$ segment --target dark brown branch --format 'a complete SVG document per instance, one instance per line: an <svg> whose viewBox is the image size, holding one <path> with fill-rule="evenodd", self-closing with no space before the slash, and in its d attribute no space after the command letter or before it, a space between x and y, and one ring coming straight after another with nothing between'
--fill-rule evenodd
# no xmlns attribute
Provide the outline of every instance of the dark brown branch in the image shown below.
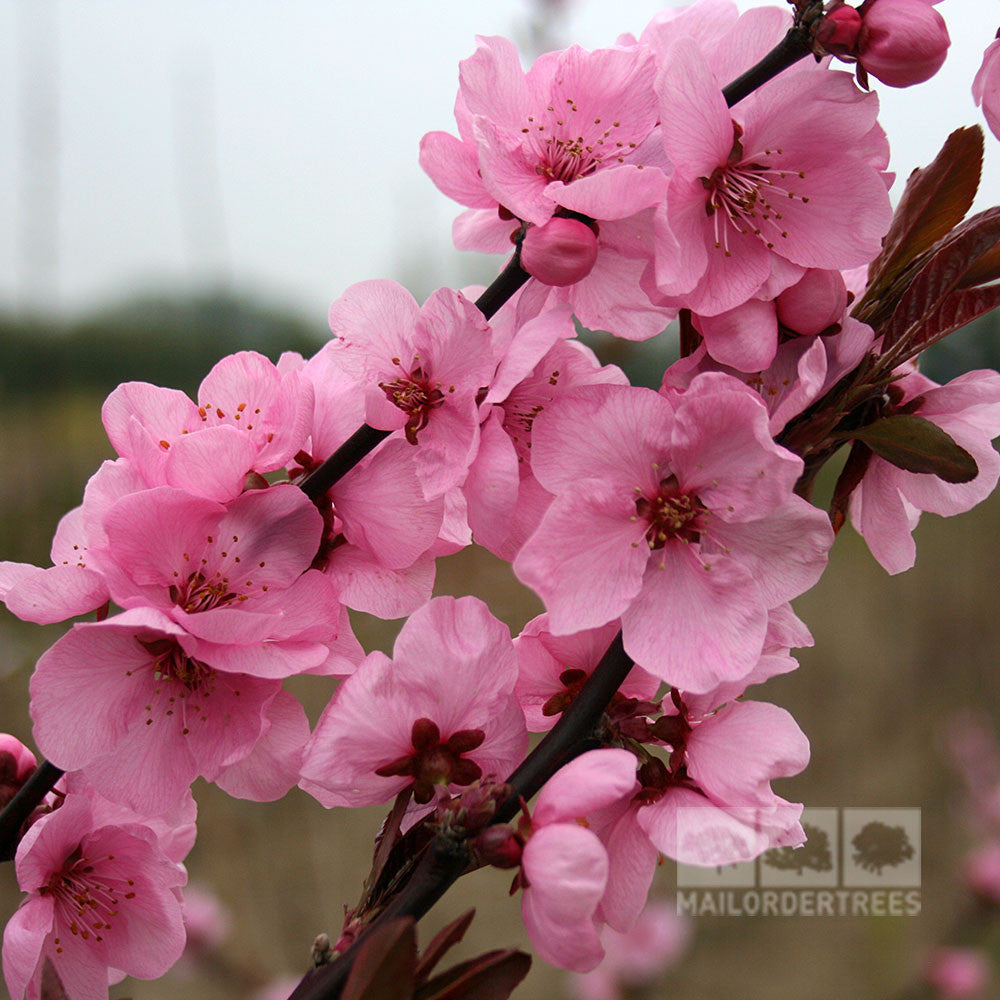
<svg viewBox="0 0 1000 1000"><path fill-rule="evenodd" d="M501 307L526 283L530 276L521 266L520 259L520 244L513 255L499 275L474 303L487 320L491 319Z"/></svg>
<svg viewBox="0 0 1000 1000"><path fill-rule="evenodd" d="M314 502L320 498L341 478L393 432L376 429L364 424L355 432L328 458L299 484L303 492Z"/></svg>
<svg viewBox="0 0 1000 1000"><path fill-rule="evenodd" d="M0 861L13 861L20 838L21 830L26 820L52 789L64 772L44 759L7 805L0 813Z"/></svg>
<svg viewBox="0 0 1000 1000"><path fill-rule="evenodd" d="M800 14L781 42L756 64L724 88L722 92L728 107L732 107L751 93L812 52L812 37L811 24L823 16L822 3L812 2Z"/></svg>

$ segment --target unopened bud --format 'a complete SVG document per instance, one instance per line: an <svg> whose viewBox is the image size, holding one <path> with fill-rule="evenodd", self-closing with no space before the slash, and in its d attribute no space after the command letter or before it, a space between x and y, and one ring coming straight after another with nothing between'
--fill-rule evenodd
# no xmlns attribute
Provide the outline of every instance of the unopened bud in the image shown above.
<svg viewBox="0 0 1000 1000"><path fill-rule="evenodd" d="M962 1000L981 996L990 979L989 963L983 953L977 949L952 947L938 949L931 954L925 973L926 980L940 995L944 1000Z"/></svg>
<svg viewBox="0 0 1000 1000"><path fill-rule="evenodd" d="M933 76L944 63L950 39L944 20L928 0L874 0L864 11L862 28L858 38L857 55L862 67L870 74L889 86L905 87L926 81Z"/></svg>
<svg viewBox="0 0 1000 1000"><path fill-rule="evenodd" d="M970 890L983 900L1000 905L1000 842L994 841L977 848L966 857L962 870L964 880Z"/></svg>
<svg viewBox="0 0 1000 1000"><path fill-rule="evenodd" d="M812 336L820 333L841 320L847 305L847 289L840 271L810 268L799 281L781 293L776 299L777 317L782 326L803 336Z"/></svg>
<svg viewBox="0 0 1000 1000"><path fill-rule="evenodd" d="M501 869L517 867L521 862L523 847L521 840L508 826L499 824L488 827L474 839L471 846L476 856L484 863Z"/></svg>
<svg viewBox="0 0 1000 1000"><path fill-rule="evenodd" d="M527 230L521 246L521 264L528 273L545 285L564 286L574 284L588 275L595 264L598 252L597 236L591 227L578 220L555 217L542 226L532 226Z"/></svg>
<svg viewBox="0 0 1000 1000"><path fill-rule="evenodd" d="M11 734L0 733L0 809L14 797L36 768L37 762L33 753Z"/></svg>
<svg viewBox="0 0 1000 1000"><path fill-rule="evenodd" d="M826 52L839 56L854 56L859 32L862 26L862 17L855 8L844 5L829 11L817 27L816 40Z"/></svg>

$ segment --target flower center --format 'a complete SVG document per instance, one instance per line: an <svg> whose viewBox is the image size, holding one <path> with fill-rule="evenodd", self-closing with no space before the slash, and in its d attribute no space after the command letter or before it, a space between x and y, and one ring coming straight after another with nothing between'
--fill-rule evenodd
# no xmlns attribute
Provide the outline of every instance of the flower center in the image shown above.
<svg viewBox="0 0 1000 1000"><path fill-rule="evenodd" d="M782 202L790 199L808 203L810 199L797 193L791 186L797 180L805 180L805 172L773 167L766 164L767 157L782 154L782 148L766 149L760 158L766 162L743 162L742 128L734 122L734 143L727 162L713 171L710 177L699 178L708 193L705 209L706 214L713 217L716 248L724 251L725 256L733 256L728 243L730 226L740 234L757 236L764 241L768 249L773 249L777 240L787 238L788 233L783 224Z"/></svg>
<svg viewBox="0 0 1000 1000"><path fill-rule="evenodd" d="M215 692L217 675L213 668L187 655L173 638L145 640L136 637L136 641L152 656L151 666L156 687L145 708L145 726L153 725L154 714L161 712L168 718L179 712L183 712L181 735L188 735L192 724L197 720L207 724L209 716L207 699Z"/></svg>
<svg viewBox="0 0 1000 1000"><path fill-rule="evenodd" d="M390 382L380 382L379 385L388 400L400 409L409 414L409 418L405 426L405 436L412 445L417 443L417 432L425 427L428 423L430 411L442 405L446 395L441 391L439 383L432 383L421 367L416 367L411 372L402 375ZM398 359L393 359L394 363L399 364Z"/></svg>
<svg viewBox="0 0 1000 1000"><path fill-rule="evenodd" d="M536 172L552 182L558 180L567 184L593 173L609 160L613 163L621 163L637 146L636 142L619 139L615 133L621 127L618 121L609 122L598 118L584 120L574 99L565 98L560 106L549 105L544 113L528 116L526 125L520 130L526 137L528 147L536 159Z"/></svg>
<svg viewBox="0 0 1000 1000"><path fill-rule="evenodd" d="M84 940L103 941L103 932L112 929L111 919L117 916L122 899L130 900L135 897L134 880L97 873L94 863L82 854L79 846L66 860L61 870L53 874L46 885L39 890L41 895L52 895L57 913L56 926L68 927L70 933ZM56 936L54 942L56 953L62 953L60 937ZM97 862L114 861L114 855L108 855Z"/></svg>
<svg viewBox="0 0 1000 1000"><path fill-rule="evenodd" d="M642 496L636 500L637 515L647 521L648 527L645 536L651 549L662 549L672 538L688 543L698 541L704 529L704 516L707 510L696 495L683 493L675 476L671 475L660 482L658 492L652 497Z"/></svg>
<svg viewBox="0 0 1000 1000"><path fill-rule="evenodd" d="M239 596L230 590L228 578L217 577L209 580L201 572L192 572L184 585L170 587L170 598L187 613L198 613L228 604Z"/></svg>
<svg viewBox="0 0 1000 1000"><path fill-rule="evenodd" d="M411 733L412 752L375 770L376 774L383 777L406 776L413 778L414 800L419 804L430 802L436 785L468 785L482 777L481 768L473 761L464 759L462 755L479 747L485 739L485 733L478 729L457 731L446 740L442 740L439 728L431 719L421 718L414 722Z"/></svg>

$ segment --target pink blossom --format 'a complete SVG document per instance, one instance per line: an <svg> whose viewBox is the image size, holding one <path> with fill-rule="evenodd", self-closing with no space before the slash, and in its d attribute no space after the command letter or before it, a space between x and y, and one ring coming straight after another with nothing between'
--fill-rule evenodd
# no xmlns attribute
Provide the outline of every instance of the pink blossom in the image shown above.
<svg viewBox="0 0 1000 1000"><path fill-rule="evenodd" d="M998 39L990 44L985 51L982 64L973 82L972 92L976 105L982 107L987 124L994 135L1000 139L1000 36Z"/></svg>
<svg viewBox="0 0 1000 1000"><path fill-rule="evenodd" d="M148 816L162 813L181 797L198 774L213 782L251 755L263 740L286 739L285 760L260 762L255 782L229 783L229 793L259 800L277 799L296 783L302 748L308 737L308 721L297 702L290 717L273 715L272 706L284 696L278 680L213 669L198 655L202 644L162 613L150 608L136 608L103 622L78 624L41 657L31 681L31 711L40 748L57 767L81 771L107 799L124 802Z"/></svg>
<svg viewBox="0 0 1000 1000"><path fill-rule="evenodd" d="M620 933L607 926L601 932L601 941L606 953L600 965L589 973L571 975L572 992L582 1000L626 1000L633 992L650 985L665 971L676 964L688 946L692 935L689 921L679 914L675 902L651 901L645 908L633 928L628 933Z"/></svg>
<svg viewBox="0 0 1000 1000"><path fill-rule="evenodd" d="M523 543L536 528L552 495L542 488L532 474L530 462L533 423L538 414L557 405L560 397L581 384L627 384L627 378L616 365L601 366L593 352L579 341L557 341L533 369L525 372L519 367L502 365L484 404L479 451L463 487L468 505L468 517L476 542L503 559L512 560ZM525 325L524 330L543 322L552 310Z"/></svg>
<svg viewBox="0 0 1000 1000"><path fill-rule="evenodd" d="M312 408L311 386L295 371L280 372L265 356L247 350L220 360L200 385L197 405L180 392L139 382L121 384L106 400L102 412L105 429L117 453L133 462L147 486L172 485L194 494L225 502L241 493L248 472L265 473L282 468L304 444Z"/></svg>
<svg viewBox="0 0 1000 1000"><path fill-rule="evenodd" d="M69 995L80 1000L107 1000L109 982L116 982L125 974L149 980L163 975L181 954L185 940L179 889L187 879L183 868L166 854L156 832L137 817L124 821L106 819L99 801L81 794L68 796L62 806L33 825L19 845L15 865L19 886L28 896L6 926L3 944L4 975L12 998L38 1000L43 963L50 961Z"/></svg>
<svg viewBox="0 0 1000 1000"><path fill-rule="evenodd" d="M768 611L811 586L821 573L832 537L826 516L791 493L801 468L800 460L773 443L767 428L767 411L758 397L734 378L709 374L698 377L685 392L666 398L643 389L604 386L581 389L535 420L531 467L542 486L556 496L537 529L515 558L515 573L544 599L554 634L568 634L621 618L625 649L639 665L672 684L698 693L746 675L757 662L766 636Z"/></svg>
<svg viewBox="0 0 1000 1000"><path fill-rule="evenodd" d="M528 286L520 306L524 319L556 304L571 303L583 325L642 340L661 332L672 317L668 310L652 305L637 284L650 253L645 213L665 195L664 156L655 137L657 115L652 87L655 67L649 53L637 47L585 51L577 46L541 57L525 75L514 46L503 38L480 38L476 53L461 64L460 90L455 109L460 139L439 131L426 135L421 144L421 165L442 192L470 208L455 223L454 236L458 248L490 252L510 252L512 236L525 224L544 226L552 217L579 214L597 221L597 259L587 274L566 288Z"/></svg>
<svg viewBox="0 0 1000 1000"><path fill-rule="evenodd" d="M478 447L477 392L488 384L497 364L490 330L480 312L458 292L439 288L421 308L403 287L391 281L377 280L352 285L330 308L330 327L339 338L342 368L365 388L365 420L370 426L387 430L402 429L408 442L416 447L417 470L427 498L438 497L462 482Z"/></svg>
<svg viewBox="0 0 1000 1000"><path fill-rule="evenodd" d="M924 974L926 980L939 994L942 1000L970 1000L983 996L991 978L990 961L981 950L972 948L949 947L935 949L928 958Z"/></svg>
<svg viewBox="0 0 1000 1000"><path fill-rule="evenodd" d="M409 617L396 639L392 660L380 652L372 652L342 685L327 706L305 751L300 785L326 806L357 806L386 802L401 791L412 787L416 803L428 803L436 795L463 787L482 777L503 780L520 761L528 742L523 715L513 691L517 676L516 656L508 631L477 598L438 597Z"/></svg>
<svg viewBox="0 0 1000 1000"><path fill-rule="evenodd" d="M318 504L324 520L323 538L314 564L329 576L345 605L384 618L402 618L429 601L436 571L431 550L440 536L445 504L443 496L426 499L417 466L419 451L401 439L387 440L340 478ZM336 451L365 421L365 399L339 340L330 341L306 363L299 358L283 357L282 366L299 370L313 386L315 403L308 443L296 457L296 466L288 471L296 481Z"/></svg>
<svg viewBox="0 0 1000 1000"><path fill-rule="evenodd" d="M519 675L515 690L526 718L529 732L542 732L551 728L593 671L619 630L619 623L615 621L600 627L565 636L553 636L548 627L548 615L542 614L528 622L514 643L517 650ZM661 680L634 666L614 697L647 701L655 698Z"/></svg>
<svg viewBox="0 0 1000 1000"><path fill-rule="evenodd" d="M530 833L522 854L522 914L530 940L542 959L559 967L584 972L597 966L604 954L598 931L598 909L607 886L609 870L608 852L597 835L588 828L587 817L627 800L638 787L635 758L628 750L604 749L587 752L562 768L543 787L532 812Z"/></svg>
<svg viewBox="0 0 1000 1000"><path fill-rule="evenodd" d="M83 521L83 510L78 507L66 514L59 523L51 549L52 568L43 568L24 563L0 562L0 598L11 612L23 620L41 624L49 624L90 612L106 602L109 597L107 586L101 574L89 564L87 534Z"/></svg>
<svg viewBox="0 0 1000 1000"><path fill-rule="evenodd" d="M944 64L950 40L945 21L927 0L871 0L865 6L862 26L857 40L856 55L864 70L889 86L906 87L929 80Z"/></svg>
<svg viewBox="0 0 1000 1000"><path fill-rule="evenodd" d="M804 268L841 269L866 263L876 255L892 215L883 178L884 136L876 124L877 97L859 91L848 74L807 70L781 76L731 109L727 108L717 80L697 45L687 37L678 39L658 80L664 147L674 167L666 200L656 212L656 269L648 275L667 305L686 306L706 317L730 310L755 294L777 269Z"/></svg>
<svg viewBox="0 0 1000 1000"><path fill-rule="evenodd" d="M265 677L282 677L305 671L349 672L350 665L332 661L342 619L335 589L321 572L308 569L320 545L322 516L300 490L288 484L244 493L227 506L165 486L125 496L112 506L105 518L106 545L91 552L104 575L115 602L123 608L156 608L199 640L197 657L215 668Z"/></svg>
<svg viewBox="0 0 1000 1000"><path fill-rule="evenodd" d="M979 472L970 482L951 484L932 474L908 472L873 454L861 483L851 495L849 507L850 521L864 538L876 560L891 574L902 572L914 565L916 554L912 533L923 510L946 517L969 510L991 493L1000 477L1000 458L990 442L1000 431L1000 375L993 371L979 370L966 373L942 387L916 372L901 377L893 384L902 395L886 415L902 407L942 428L975 459Z"/></svg>
<svg viewBox="0 0 1000 1000"><path fill-rule="evenodd" d="M816 338L798 337L780 343L772 361L766 369L749 374L716 362L708 355L706 343L699 346L693 354L674 363L664 374L662 391L686 388L699 373L712 371L732 374L760 395L770 414L769 428L772 435L778 435L793 417L801 413L845 375L854 369L873 345L874 331L868 326L848 316L840 319L841 332Z"/></svg>
<svg viewBox="0 0 1000 1000"><path fill-rule="evenodd" d="M639 771L643 784L637 821L659 851L686 864L711 866L751 860L771 847L801 845L805 839L799 819L803 807L778 797L769 786L772 779L795 775L807 765L810 745L787 711L763 702L732 702L713 714L701 715L689 711L681 695L669 767L655 761Z"/></svg>

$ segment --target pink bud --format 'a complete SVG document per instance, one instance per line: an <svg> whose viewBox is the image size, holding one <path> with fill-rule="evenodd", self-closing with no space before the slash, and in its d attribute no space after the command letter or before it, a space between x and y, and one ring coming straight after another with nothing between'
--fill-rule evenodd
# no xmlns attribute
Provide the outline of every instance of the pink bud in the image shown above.
<svg viewBox="0 0 1000 1000"><path fill-rule="evenodd" d="M840 271L819 269L808 269L799 281L781 293L776 300L778 321L788 329L804 336L816 335L842 319L847 305L847 289Z"/></svg>
<svg viewBox="0 0 1000 1000"><path fill-rule="evenodd" d="M594 266L598 251L597 236L591 227L577 220L555 217L542 226L533 226L528 229L522 242L521 263L527 272L545 285L564 286L574 284L588 275Z"/></svg>
<svg viewBox="0 0 1000 1000"><path fill-rule="evenodd" d="M944 62L950 40L944 20L927 0L873 0L863 13L864 22L858 39L857 56L863 68L885 84L895 87L905 87L926 81L935 74Z"/></svg>
<svg viewBox="0 0 1000 1000"><path fill-rule="evenodd" d="M816 40L829 53L840 56L853 56L857 40L862 24L862 17L855 8L844 5L829 11L820 23L816 33Z"/></svg>
<svg viewBox="0 0 1000 1000"><path fill-rule="evenodd" d="M926 980L946 1000L962 1000L979 996L988 984L990 976L988 960L979 950L968 948L940 948L931 953L925 973Z"/></svg>
<svg viewBox="0 0 1000 1000"><path fill-rule="evenodd" d="M0 808L6 805L14 796L38 765L33 753L11 734L0 733Z"/></svg>
<svg viewBox="0 0 1000 1000"><path fill-rule="evenodd" d="M967 856L963 865L963 875L965 882L972 891L982 898L996 904L1000 904L1000 841L993 841L977 848Z"/></svg>
<svg viewBox="0 0 1000 1000"><path fill-rule="evenodd" d="M982 106L983 112L990 129L996 137L1000 139L1000 31L997 38L985 51L982 64L973 82L972 92L975 103Z"/></svg>
<svg viewBox="0 0 1000 1000"><path fill-rule="evenodd" d="M230 920L228 912L215 894L209 890L195 884L189 884L183 891L183 920L186 933L185 957L190 960L199 958L217 948L226 938L230 929Z"/></svg>
<svg viewBox="0 0 1000 1000"><path fill-rule="evenodd" d="M493 825L484 830L473 842L473 849L478 858L484 863L502 869L517 867L521 862L523 847L522 840L506 825Z"/></svg>

